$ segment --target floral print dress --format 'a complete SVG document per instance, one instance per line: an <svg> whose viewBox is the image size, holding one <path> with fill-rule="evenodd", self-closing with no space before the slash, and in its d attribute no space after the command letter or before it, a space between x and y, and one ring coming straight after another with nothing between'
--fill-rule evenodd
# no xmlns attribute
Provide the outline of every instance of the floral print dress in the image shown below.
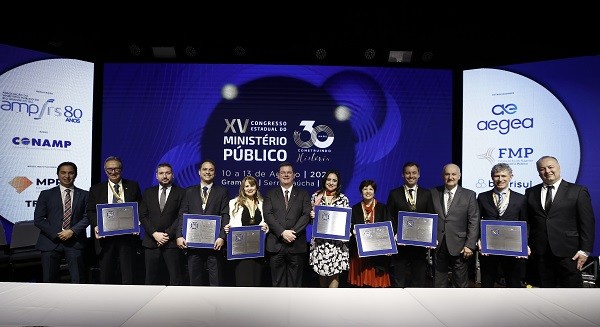
<svg viewBox="0 0 600 327"><path fill-rule="evenodd" d="M324 239L313 237L310 244L310 248L309 263L313 268L316 273L322 276L331 276L342 272L349 269L349 249L347 241ZM349 208L349 200L343 193L339 193L332 201L332 203L327 203L320 193L314 193L311 197L311 202L313 205L328 205L336 207L344 207Z"/></svg>

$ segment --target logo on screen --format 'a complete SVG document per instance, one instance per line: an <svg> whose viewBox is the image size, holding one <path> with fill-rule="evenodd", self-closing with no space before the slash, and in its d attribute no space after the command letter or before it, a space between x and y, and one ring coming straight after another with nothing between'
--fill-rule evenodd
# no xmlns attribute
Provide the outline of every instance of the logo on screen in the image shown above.
<svg viewBox="0 0 600 327"><path fill-rule="evenodd" d="M69 105L62 107L51 106L55 99L48 99L40 106L37 98L30 97L26 94L8 92L4 92L0 108L2 111L9 112L24 113L35 120L39 120L46 116L51 117L64 117L66 122L76 123L80 123L83 115L83 110Z"/></svg>
<svg viewBox="0 0 600 327"><path fill-rule="evenodd" d="M334 138L334 134L332 129L326 125L320 125L313 127L315 121L303 120L299 125L305 127L300 131L294 131L294 140L297 145L302 148L310 148L313 146L323 149L327 148L333 144ZM305 138L306 141L303 140L302 135L303 132L307 132L310 137Z"/></svg>
<svg viewBox="0 0 600 327"><path fill-rule="evenodd" d="M21 193L26 189L34 183L26 177L24 176L17 176L12 179L9 183L16 191L16 192L20 194Z"/></svg>
<svg viewBox="0 0 600 327"><path fill-rule="evenodd" d="M476 155L478 159L486 160L493 165L496 161L501 162L518 165L524 165L533 162L534 149L530 147L521 147L517 148L507 147L502 147L498 148L498 153L495 157L495 148L491 147L486 150L486 153L481 153Z"/></svg>
<svg viewBox="0 0 600 327"><path fill-rule="evenodd" d="M533 128L534 120L531 116L527 118L519 119L519 118L495 120L496 119L488 120L482 120L477 123L477 129L481 131L489 130L492 131L498 130L499 133L504 135L508 134L511 130L520 129L520 128L527 129ZM518 109L517 105L513 104L497 104L491 107L492 114L496 116L511 115L517 113Z"/></svg>
<svg viewBox="0 0 600 327"><path fill-rule="evenodd" d="M69 148L72 144L72 142L68 140L53 140L37 138L17 137L13 137L11 142L15 145L20 145L36 147L60 148Z"/></svg>

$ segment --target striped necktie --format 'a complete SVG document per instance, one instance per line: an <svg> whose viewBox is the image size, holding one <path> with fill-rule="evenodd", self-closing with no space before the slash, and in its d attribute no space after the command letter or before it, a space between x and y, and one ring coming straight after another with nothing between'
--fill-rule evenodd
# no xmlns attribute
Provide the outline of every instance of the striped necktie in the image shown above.
<svg viewBox="0 0 600 327"><path fill-rule="evenodd" d="M72 212L72 208L71 201L72 203L71 194L71 190L69 189L65 189L64 210L63 220L62 225L62 229L65 230L70 228L71 216Z"/></svg>

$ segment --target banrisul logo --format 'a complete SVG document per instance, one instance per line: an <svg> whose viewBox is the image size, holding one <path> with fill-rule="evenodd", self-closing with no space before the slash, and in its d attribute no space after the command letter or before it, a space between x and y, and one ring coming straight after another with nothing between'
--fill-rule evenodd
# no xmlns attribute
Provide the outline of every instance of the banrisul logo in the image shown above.
<svg viewBox="0 0 600 327"><path fill-rule="evenodd" d="M43 102L41 102L37 99L30 98L25 95L17 96L13 93L9 92L3 92L0 108L3 112L8 112L18 114L23 114L36 120L39 120L49 118L56 118L63 119L65 122L79 124L83 117L83 110L69 105L59 106L54 103L56 99L48 99Z"/></svg>
<svg viewBox="0 0 600 327"><path fill-rule="evenodd" d="M532 117L524 118L520 118L513 116L518 113L518 108L516 104L497 104L491 107L491 112L495 117L495 119L487 120L482 120L477 123L477 129L481 131L497 131L501 134L506 135L512 130L521 129L521 128L526 129L533 128L534 124L534 120Z"/></svg>

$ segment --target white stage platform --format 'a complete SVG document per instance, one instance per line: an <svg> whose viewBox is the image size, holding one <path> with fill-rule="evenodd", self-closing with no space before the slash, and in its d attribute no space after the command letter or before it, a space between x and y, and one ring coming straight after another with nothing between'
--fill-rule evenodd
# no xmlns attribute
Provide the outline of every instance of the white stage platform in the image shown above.
<svg viewBox="0 0 600 327"><path fill-rule="evenodd" d="M576 289L511 289L505 288L483 289L478 288L458 289L369 289L349 288L331 289L309 288L256 288L167 286L21 283L0 283L0 326L241 326L350 326L479 326L578 326L600 326L600 291L592 288Z"/></svg>

